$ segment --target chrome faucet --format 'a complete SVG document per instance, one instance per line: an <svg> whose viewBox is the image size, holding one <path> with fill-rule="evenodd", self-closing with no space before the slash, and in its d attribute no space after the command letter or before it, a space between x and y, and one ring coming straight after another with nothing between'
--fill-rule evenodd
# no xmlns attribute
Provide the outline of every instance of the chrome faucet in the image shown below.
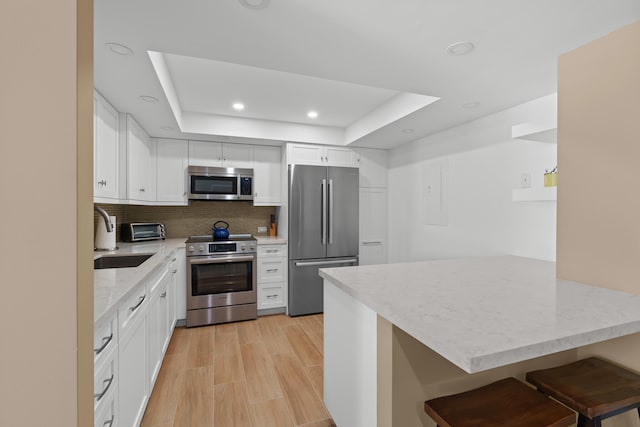
<svg viewBox="0 0 640 427"><path fill-rule="evenodd" d="M110 220L110 218L107 212L102 208L96 205L94 205L94 210L101 214L105 222L106 230L108 232L112 232L113 230L113 225Z"/></svg>

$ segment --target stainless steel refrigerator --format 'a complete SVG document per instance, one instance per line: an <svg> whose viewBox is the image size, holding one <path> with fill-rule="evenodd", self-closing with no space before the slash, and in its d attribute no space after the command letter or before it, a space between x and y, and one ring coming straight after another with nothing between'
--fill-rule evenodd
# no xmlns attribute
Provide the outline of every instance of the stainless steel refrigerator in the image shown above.
<svg viewBox="0 0 640 427"><path fill-rule="evenodd" d="M354 265L358 265L359 193L359 170L355 168L297 165L289 165L289 297L288 301L289 315L293 316L323 312L323 279L318 276L318 269Z"/></svg>

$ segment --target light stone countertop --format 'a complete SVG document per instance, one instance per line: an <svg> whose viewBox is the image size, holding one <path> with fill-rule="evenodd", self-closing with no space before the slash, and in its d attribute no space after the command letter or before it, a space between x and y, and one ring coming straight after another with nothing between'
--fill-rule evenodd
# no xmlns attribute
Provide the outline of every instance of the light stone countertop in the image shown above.
<svg viewBox="0 0 640 427"><path fill-rule="evenodd" d="M118 242L119 249L115 251L106 251L94 252L94 259L104 255L155 254L138 267L94 270L94 323L97 323L117 309L117 304L136 289L138 284L155 273L157 267L163 263L176 248L184 247L186 238L171 239L134 243L126 243Z"/></svg>
<svg viewBox="0 0 640 427"><path fill-rule="evenodd" d="M287 239L279 236L274 237L262 235L253 235L253 236L257 241L257 245L279 244L285 244L287 243Z"/></svg>
<svg viewBox="0 0 640 427"><path fill-rule="evenodd" d="M555 263L512 256L498 256L379 265L320 269L320 275L469 374L634 333L640 332L640 296L555 278Z"/></svg>

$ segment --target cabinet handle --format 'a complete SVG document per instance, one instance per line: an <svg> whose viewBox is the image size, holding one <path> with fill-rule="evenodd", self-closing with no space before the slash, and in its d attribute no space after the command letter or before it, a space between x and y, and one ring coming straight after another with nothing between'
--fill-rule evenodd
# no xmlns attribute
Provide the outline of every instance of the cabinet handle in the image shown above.
<svg viewBox="0 0 640 427"><path fill-rule="evenodd" d="M177 269L175 269L171 271L173 272L171 273L176 274L177 273Z"/></svg>
<svg viewBox="0 0 640 427"><path fill-rule="evenodd" d="M266 250L267 253L276 253L279 251L276 249L272 249L270 250Z"/></svg>
<svg viewBox="0 0 640 427"><path fill-rule="evenodd" d="M177 259L178 258L174 257L171 262L175 262Z"/></svg>
<svg viewBox="0 0 640 427"><path fill-rule="evenodd" d="M103 384L106 383L106 386L100 393L94 394L94 398L99 402L104 396L109 389L111 385L114 378L114 377L113 373L110 378L105 380L103 380Z"/></svg>
<svg viewBox="0 0 640 427"><path fill-rule="evenodd" d="M265 297L269 299L273 298L277 298L279 296L276 294L274 295L268 295Z"/></svg>
<svg viewBox="0 0 640 427"><path fill-rule="evenodd" d="M140 188L139 191L141 192L145 192L145 188Z"/></svg>
<svg viewBox="0 0 640 427"><path fill-rule="evenodd" d="M361 243L363 246L370 245L378 245L382 244L382 241L364 241Z"/></svg>
<svg viewBox="0 0 640 427"><path fill-rule="evenodd" d="M115 414L112 414L112 415L111 419L106 421L103 423L103 427L106 426L110 427L112 426L115 419Z"/></svg>
<svg viewBox="0 0 640 427"><path fill-rule="evenodd" d="M131 312L133 312L137 309L138 309L141 304L142 304L146 297L146 295L142 295L144 296L139 297L139 301L136 305L129 308Z"/></svg>
<svg viewBox="0 0 640 427"><path fill-rule="evenodd" d="M265 271L269 273L276 272L279 270L277 268L275 269L268 269Z"/></svg>
<svg viewBox="0 0 640 427"><path fill-rule="evenodd" d="M96 356L100 354L107 346L112 340L113 338L113 333L111 333L111 335L107 337L103 337L102 341L102 345L98 349L94 349Z"/></svg>
<svg viewBox="0 0 640 427"><path fill-rule="evenodd" d="M165 298L167 294L167 291L164 291L160 296L161 298Z"/></svg>
<svg viewBox="0 0 640 427"><path fill-rule="evenodd" d="M100 180L102 181L98 181L98 184L102 186L106 186L107 182L106 180Z"/></svg>

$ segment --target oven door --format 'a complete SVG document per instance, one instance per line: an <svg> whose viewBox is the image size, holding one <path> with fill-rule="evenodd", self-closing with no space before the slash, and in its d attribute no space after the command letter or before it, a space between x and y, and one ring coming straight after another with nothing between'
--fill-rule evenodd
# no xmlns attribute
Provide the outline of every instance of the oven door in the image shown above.
<svg viewBox="0 0 640 427"><path fill-rule="evenodd" d="M187 310L243 304L256 303L257 299L256 284L257 280L256 265L256 255L223 255L187 257Z"/></svg>

